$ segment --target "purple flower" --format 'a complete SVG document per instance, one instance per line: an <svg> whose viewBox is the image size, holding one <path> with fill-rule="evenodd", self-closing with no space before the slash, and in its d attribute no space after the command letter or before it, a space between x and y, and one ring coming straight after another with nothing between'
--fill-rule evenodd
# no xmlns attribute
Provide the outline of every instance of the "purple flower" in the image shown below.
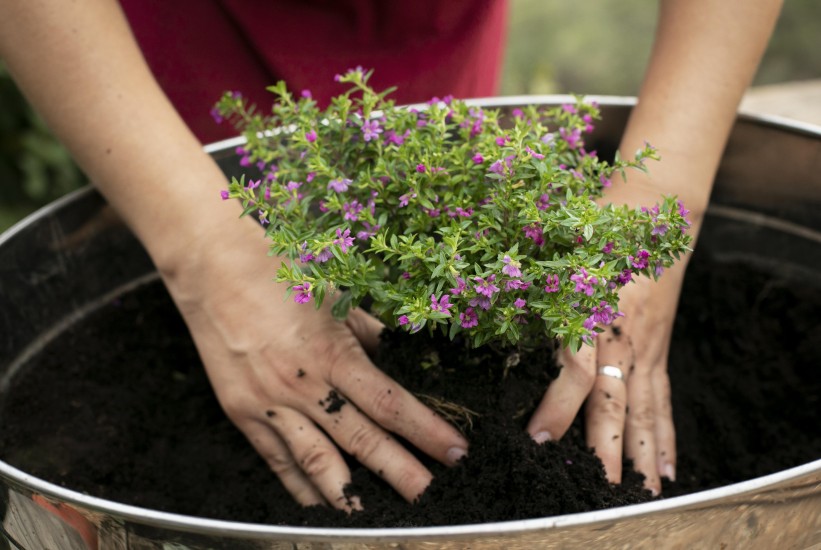
<svg viewBox="0 0 821 550"><path fill-rule="evenodd" d="M221 124L224 120L218 108L214 107L210 110L210 114L212 118L215 122L217 124Z"/></svg>
<svg viewBox="0 0 821 550"><path fill-rule="evenodd" d="M579 273L570 276L570 280L576 283L574 291L578 293L582 292L588 296L592 296L594 292L593 286L598 283L598 279L587 272L585 268L581 268Z"/></svg>
<svg viewBox="0 0 821 550"><path fill-rule="evenodd" d="M383 131L380 125L378 120L374 119L364 121L361 128L363 135L364 142L368 142L372 139L377 138Z"/></svg>
<svg viewBox="0 0 821 550"><path fill-rule="evenodd" d="M222 200L226 200L229 199L229 192L226 190L221 190L220 193Z"/></svg>
<svg viewBox="0 0 821 550"><path fill-rule="evenodd" d="M629 269L625 269L618 275L616 281L622 286L628 284L632 279L632 273Z"/></svg>
<svg viewBox="0 0 821 550"><path fill-rule="evenodd" d="M426 168L425 165L420 163L421 164L417 164L416 169L417 172L420 173L424 173L426 172Z"/></svg>
<svg viewBox="0 0 821 550"><path fill-rule="evenodd" d="M601 185L606 188L611 187L612 183L612 182L609 178L604 175L606 174L601 174L599 178Z"/></svg>
<svg viewBox="0 0 821 550"><path fill-rule="evenodd" d="M408 324L409 322L409 317L408 319L407 315L403 315L398 318L398 322L400 326L403 326Z"/></svg>
<svg viewBox="0 0 821 550"><path fill-rule="evenodd" d="M489 275L486 280L482 278L478 277L474 277L475 284L474 288L477 293L485 296L491 298L495 293L499 292L500 288L496 286L492 283L495 281L495 275Z"/></svg>
<svg viewBox="0 0 821 550"><path fill-rule="evenodd" d="M525 300L521 298L519 298L514 301L514 305L517 309L521 309L525 308L526 304Z"/></svg>
<svg viewBox="0 0 821 550"><path fill-rule="evenodd" d="M655 225L651 231L651 235L658 236L656 235L660 235L662 236L666 234L668 230L668 225L666 224L657 224L659 225Z"/></svg>
<svg viewBox="0 0 821 550"><path fill-rule="evenodd" d="M649 264L648 260L649 256L649 252L643 249L638 252L636 257L628 256L628 260L634 269L645 269Z"/></svg>
<svg viewBox="0 0 821 550"><path fill-rule="evenodd" d="M466 285L464 279L460 277L456 277L457 286L448 291L453 295L459 295L465 291Z"/></svg>
<svg viewBox="0 0 821 550"><path fill-rule="evenodd" d="M601 301L598 306L594 306L591 310L592 314L590 318L596 323L603 325L609 325L618 317L623 316L623 313L618 313L614 312L612 307L605 301Z"/></svg>
<svg viewBox="0 0 821 550"><path fill-rule="evenodd" d="M416 198L416 193L408 193L401 195L399 198L399 205L400 207L404 207L408 205L409 200L412 198Z"/></svg>
<svg viewBox="0 0 821 550"><path fill-rule="evenodd" d="M430 307L432 311L437 312L445 313L446 315L450 316L449 308L454 305L449 303L450 296L446 294L441 297L441 299L436 298L435 294L431 294L430 298L431 302Z"/></svg>
<svg viewBox="0 0 821 550"><path fill-rule="evenodd" d="M480 153L476 153L472 158L472 161L476 164L481 164L484 162L484 158Z"/></svg>
<svg viewBox="0 0 821 550"><path fill-rule="evenodd" d="M344 178L340 179L331 180L328 184L327 189L332 190L338 193L344 192L348 190L349 186L353 181L349 179Z"/></svg>
<svg viewBox="0 0 821 550"><path fill-rule="evenodd" d="M515 108L513 109L512 109L511 113L514 118L518 118L523 117L524 114L521 108Z"/></svg>
<svg viewBox="0 0 821 550"><path fill-rule="evenodd" d="M475 307L479 307L484 310L490 309L491 305L490 298L483 296L476 296L469 301L469 305Z"/></svg>
<svg viewBox="0 0 821 550"><path fill-rule="evenodd" d="M541 194L539 198L537 199L536 204L538 210L543 211L547 210L550 205L550 198L548 194Z"/></svg>
<svg viewBox="0 0 821 550"><path fill-rule="evenodd" d="M391 144L395 144L397 146L401 146L404 144L404 140L410 135L410 131L407 129L403 135L399 135L393 130L388 130L385 134L385 139L384 141L385 145Z"/></svg>
<svg viewBox="0 0 821 550"><path fill-rule="evenodd" d="M541 160L545 158L545 155L542 154L535 151L528 146L525 147L526 152L527 152L534 158Z"/></svg>
<svg viewBox="0 0 821 550"><path fill-rule="evenodd" d="M574 114L578 113L577 112L577 110L575 106L571 104L563 104L561 109L567 113Z"/></svg>
<svg viewBox="0 0 821 550"><path fill-rule="evenodd" d="M466 329L478 326L478 316L473 307L468 307L462 314L461 312L459 318L461 327Z"/></svg>
<svg viewBox="0 0 821 550"><path fill-rule="evenodd" d="M346 228L343 232L339 227L336 230L337 239L334 240L333 243L339 246L342 252L346 253L353 244L355 239L350 234L350 229Z"/></svg>
<svg viewBox="0 0 821 550"><path fill-rule="evenodd" d="M305 139L310 143L312 143L316 141L317 137L317 134L313 129L305 133Z"/></svg>
<svg viewBox="0 0 821 550"><path fill-rule="evenodd" d="M577 128L576 128L569 132L563 127L559 131L561 136L565 141L570 149L576 149L580 145L581 135L581 131Z"/></svg>
<svg viewBox="0 0 821 550"><path fill-rule="evenodd" d="M262 225L268 225L270 222L267 216L265 211L260 209L258 212L259 220Z"/></svg>
<svg viewBox="0 0 821 550"><path fill-rule="evenodd" d="M509 136L505 135L497 137L495 141L498 146L504 146L507 142L511 141L510 140Z"/></svg>
<svg viewBox="0 0 821 550"><path fill-rule="evenodd" d="M330 249L326 247L316 256L316 262L320 263L324 263L328 261L333 255Z"/></svg>
<svg viewBox="0 0 821 550"><path fill-rule="evenodd" d="M302 186L302 182L289 181L286 185L286 189L290 192L294 192Z"/></svg>
<svg viewBox="0 0 821 550"><path fill-rule="evenodd" d="M302 98L309 99L313 98L312 97L311 91L307 89L303 89L300 94Z"/></svg>
<svg viewBox="0 0 821 550"><path fill-rule="evenodd" d="M525 290L529 288L532 283L523 281L519 279L510 279L505 282L505 292L510 292L516 290Z"/></svg>
<svg viewBox="0 0 821 550"><path fill-rule="evenodd" d="M363 206L356 199L348 203L344 203L342 206L344 213L344 219L350 221L357 221L359 215L363 208Z"/></svg>
<svg viewBox="0 0 821 550"><path fill-rule="evenodd" d="M294 301L299 304L303 304L308 302L311 300L312 296L311 290L312 288L311 284L307 282L293 287L293 290L297 292L294 297Z"/></svg>
<svg viewBox="0 0 821 550"><path fill-rule="evenodd" d="M521 263L518 261L511 259L509 255L505 255L502 262L506 265L502 269L503 273L511 277L519 277L523 274L520 269Z"/></svg>
<svg viewBox="0 0 821 550"><path fill-rule="evenodd" d="M541 247L544 243L543 233L541 227L536 223L524 227L523 230L526 236L527 237L533 240L534 244Z"/></svg>
<svg viewBox="0 0 821 550"><path fill-rule="evenodd" d="M614 243L613 242L609 242L602 248L602 252L605 254L610 254L612 251L614 247Z"/></svg>
<svg viewBox="0 0 821 550"><path fill-rule="evenodd" d="M301 249L300 256L300 262L305 263L312 262L316 257L308 250L308 246L306 241L304 241L301 246L300 251Z"/></svg>
<svg viewBox="0 0 821 550"><path fill-rule="evenodd" d="M249 182L247 186L246 185L246 190L250 191L257 188L261 184L261 180L249 180Z"/></svg>
<svg viewBox="0 0 821 550"><path fill-rule="evenodd" d="M504 173L504 167L501 160L496 160L498 161L493 162L489 168L489 171L496 174L503 175Z"/></svg>
<svg viewBox="0 0 821 550"><path fill-rule="evenodd" d="M363 241L367 241L370 237L374 236L379 229L380 229L380 225L371 226L368 222L364 221L363 222L364 229L356 233L356 238Z"/></svg>
<svg viewBox="0 0 821 550"><path fill-rule="evenodd" d="M546 285L544 288L544 293L554 293L559 291L560 287L560 280L558 274L549 274L546 278Z"/></svg>

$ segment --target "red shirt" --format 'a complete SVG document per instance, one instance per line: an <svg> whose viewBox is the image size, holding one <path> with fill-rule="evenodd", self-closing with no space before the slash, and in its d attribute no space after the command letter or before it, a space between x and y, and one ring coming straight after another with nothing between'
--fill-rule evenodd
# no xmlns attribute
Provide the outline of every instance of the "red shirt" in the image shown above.
<svg viewBox="0 0 821 550"><path fill-rule="evenodd" d="M228 125L217 126L208 113L225 90L238 91L259 105L270 104L272 97L264 88L283 79L295 93L308 88L321 106L346 88L334 81L333 76L356 66L376 70L371 82L378 90L397 85L398 89L392 96L398 103L423 102L435 96L479 97L497 94L506 22L507 0L120 0L151 69L168 96L199 139L205 143L236 135Z"/></svg>

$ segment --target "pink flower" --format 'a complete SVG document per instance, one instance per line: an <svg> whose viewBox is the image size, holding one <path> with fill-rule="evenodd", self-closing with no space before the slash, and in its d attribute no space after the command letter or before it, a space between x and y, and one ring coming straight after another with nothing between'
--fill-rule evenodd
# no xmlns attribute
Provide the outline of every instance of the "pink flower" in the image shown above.
<svg viewBox="0 0 821 550"><path fill-rule="evenodd" d="M431 302L430 307L432 311L444 313L450 317L449 307L450 308L454 305L449 303L449 299L450 297L446 294L439 299L436 298L435 294L431 294L430 298Z"/></svg>
<svg viewBox="0 0 821 550"><path fill-rule="evenodd" d="M475 284L474 288L477 293L485 296L491 298L495 293L499 292L500 288L496 286L492 283L495 281L495 275L489 275L486 280L482 278L478 277L474 277Z"/></svg>
<svg viewBox="0 0 821 550"><path fill-rule="evenodd" d="M463 293L466 287L466 284L463 278L456 276L457 286L448 291L453 295L459 295Z"/></svg>
<svg viewBox="0 0 821 550"><path fill-rule="evenodd" d="M643 249L638 252L636 257L628 256L628 260L634 269L643 269L647 267L649 263L648 260L649 256L649 252Z"/></svg>
<svg viewBox="0 0 821 550"><path fill-rule="evenodd" d="M518 299L514 301L514 306L518 309L524 309L526 305L526 301L522 298L518 298Z"/></svg>
<svg viewBox="0 0 821 550"><path fill-rule="evenodd" d="M348 190L349 186L353 181L349 179L344 178L340 179L331 180L328 184L327 189L332 190L338 193L344 192Z"/></svg>
<svg viewBox="0 0 821 550"><path fill-rule="evenodd" d="M519 279L510 279L505 282L505 292L510 292L516 290L525 290L529 288L532 283L523 281Z"/></svg>
<svg viewBox="0 0 821 550"><path fill-rule="evenodd" d="M535 151L528 146L525 147L526 152L527 152L534 158L541 160L545 158L545 155L542 154Z"/></svg>
<svg viewBox="0 0 821 550"><path fill-rule="evenodd" d="M398 318L398 322L400 326L403 326L408 324L409 322L409 317L408 319L407 315L403 315Z"/></svg>
<svg viewBox="0 0 821 550"><path fill-rule="evenodd" d="M344 203L342 206L344 213L344 219L350 221L357 221L360 213L364 207L356 199L348 203Z"/></svg>
<svg viewBox="0 0 821 550"><path fill-rule="evenodd" d="M320 263L324 263L328 261L333 255L330 249L326 247L316 256L316 262Z"/></svg>
<svg viewBox="0 0 821 550"><path fill-rule="evenodd" d="M472 158L472 161L476 164L481 164L484 162L484 158L480 153L476 153Z"/></svg>
<svg viewBox="0 0 821 550"><path fill-rule="evenodd" d="M426 172L426 168L425 165L420 163L421 164L417 164L416 169L417 172L420 173L424 173Z"/></svg>
<svg viewBox="0 0 821 550"><path fill-rule="evenodd" d="M223 201L229 199L229 192L226 190L221 190L220 195Z"/></svg>
<svg viewBox="0 0 821 550"><path fill-rule="evenodd" d="M305 138L307 142L311 143L315 142L317 138L317 133L313 130L311 130L307 132L306 131Z"/></svg>
<svg viewBox="0 0 821 550"><path fill-rule="evenodd" d="M479 307L484 310L490 309L491 305L490 298L483 296L476 296L469 301L469 305L475 307Z"/></svg>
<svg viewBox="0 0 821 550"><path fill-rule="evenodd" d="M544 293L554 293L559 291L560 287L560 280L558 274L549 274L546 278L546 285L544 288Z"/></svg>
<svg viewBox="0 0 821 550"><path fill-rule="evenodd" d="M300 262L307 263L314 260L315 256L308 250L307 242L303 242L301 246L300 258Z"/></svg>
<svg viewBox="0 0 821 550"><path fill-rule="evenodd" d="M307 89L303 89L302 91L301 89L301 97L307 99L311 99L312 97L311 91Z"/></svg>
<svg viewBox="0 0 821 550"><path fill-rule="evenodd" d="M592 296L594 292L594 285L598 283L597 277L590 275L585 268L580 268L580 272L570 276L570 280L576 283L574 291L577 292L582 292L588 296Z"/></svg>
<svg viewBox="0 0 821 550"><path fill-rule="evenodd" d="M363 140L368 143L371 139L377 138L383 131L380 126L379 121L375 119L365 121L362 125Z"/></svg>
<svg viewBox="0 0 821 550"><path fill-rule="evenodd" d="M509 255L505 255L502 262L506 265L502 268L502 272L511 277L520 277L522 273L520 269L521 263L515 260L511 259Z"/></svg>
<svg viewBox="0 0 821 550"><path fill-rule="evenodd" d="M602 248L602 252L605 254L610 254L612 251L614 247L614 243L613 242L609 242Z"/></svg>
<svg viewBox="0 0 821 550"><path fill-rule="evenodd" d="M543 233L541 227L536 223L524 227L523 230L526 236L527 237L533 240L534 244L541 247L544 243Z"/></svg>
<svg viewBox="0 0 821 550"><path fill-rule="evenodd" d="M354 241L354 237L350 236L350 229L346 228L344 232L338 227L336 230L337 239L333 240L334 244L338 245L343 253L346 253L351 246L353 245Z"/></svg>
<svg viewBox="0 0 821 550"><path fill-rule="evenodd" d="M293 290L297 292L294 297L294 301L299 304L303 304L309 302L312 297L311 289L312 291L312 285L308 282L293 287Z"/></svg>
<svg viewBox="0 0 821 550"><path fill-rule="evenodd" d="M461 327L466 329L478 326L478 316L475 311L473 307L469 307L462 313L460 313L460 323Z"/></svg>
<svg viewBox="0 0 821 550"><path fill-rule="evenodd" d="M537 199L536 203L537 209L541 211L545 211L550 205L550 198L548 194L543 194Z"/></svg>
<svg viewBox="0 0 821 550"><path fill-rule="evenodd" d="M399 205L400 207L404 207L408 205L410 199L415 198L417 197L416 193L408 193L401 195L399 198Z"/></svg>

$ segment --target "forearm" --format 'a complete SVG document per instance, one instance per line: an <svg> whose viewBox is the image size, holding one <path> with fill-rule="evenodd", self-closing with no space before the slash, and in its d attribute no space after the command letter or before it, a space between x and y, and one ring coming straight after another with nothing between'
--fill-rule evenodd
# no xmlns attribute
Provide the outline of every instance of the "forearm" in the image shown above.
<svg viewBox="0 0 821 550"><path fill-rule="evenodd" d="M237 211L219 204L218 190L223 178L217 166L203 153L200 145L177 114L150 73L116 1L0 0L0 57L4 58L12 74L30 101L72 153L82 168L149 249L156 262L162 267L172 262L195 234L193 228L217 225L215 217L236 218ZM179 231L186 227L192 228L189 237Z"/></svg>
<svg viewBox="0 0 821 550"><path fill-rule="evenodd" d="M607 199L637 205L655 201L659 195L678 195L691 211L696 231L707 204L717 168L743 93L752 79L777 19L782 0L750 0L742 2L728 2L724 0L662 0L657 32L651 57L640 92L639 101L630 118L620 149L622 156L631 157L646 141L659 149L662 161L649 163L649 175L630 173L627 185L614 186Z"/></svg>

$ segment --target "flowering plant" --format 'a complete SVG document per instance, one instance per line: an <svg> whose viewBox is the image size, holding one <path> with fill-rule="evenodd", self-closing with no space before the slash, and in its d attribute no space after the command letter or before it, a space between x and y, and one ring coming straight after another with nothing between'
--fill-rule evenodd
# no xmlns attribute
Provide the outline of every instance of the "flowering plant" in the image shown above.
<svg viewBox="0 0 821 550"><path fill-rule="evenodd" d="M278 269L277 281L288 283L295 302L320 304L331 294L342 291L332 309L339 319L368 296L371 311L391 327L399 326L412 332L439 327L453 338L461 332L470 344L534 345L556 337L575 350L618 316L618 290L638 275L657 276L688 248L686 209L672 197L652 207L600 206L595 202L614 176L658 156L648 144L631 159L607 162L585 148L584 137L600 114L595 104L581 101L541 111L532 106L513 110L511 118L503 120L499 111L482 108L448 97L417 108L399 107L367 84L371 73L358 68L335 78L350 87L322 111L306 89L296 99L282 82L268 89L278 96L269 115L261 115L237 93L226 93L214 109L215 118L232 120L248 140L238 151L245 166L257 165L263 175L258 179L233 179L221 197L241 200L245 215L255 215L266 228L271 254L290 259Z"/></svg>

